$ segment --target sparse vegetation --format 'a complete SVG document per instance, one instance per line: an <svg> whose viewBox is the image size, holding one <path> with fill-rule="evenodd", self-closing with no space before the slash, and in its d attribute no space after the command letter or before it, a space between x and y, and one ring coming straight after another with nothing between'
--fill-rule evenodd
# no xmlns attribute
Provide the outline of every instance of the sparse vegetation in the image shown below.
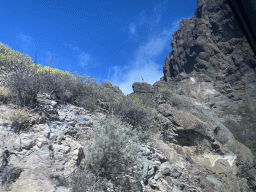
<svg viewBox="0 0 256 192"><path fill-rule="evenodd" d="M139 130L141 137L147 138L147 132L154 129L154 116L150 107L147 107L151 98L146 100L141 98L133 99L117 93L96 83L96 79L79 75L75 73L71 74L47 67L43 67L33 64L31 59L26 55L17 52L4 45L2 45L1 57L5 67L8 68L8 76L5 81L6 83L6 87L10 90L12 97L10 97L10 101L22 107L26 106L35 107L37 103L37 95L44 93L48 94L59 103L69 103L89 109L92 112L97 111L101 111L106 113L113 114L120 117L122 121L126 122L132 125L134 129ZM152 102L149 106L155 106Z"/></svg>
<svg viewBox="0 0 256 192"><path fill-rule="evenodd" d="M134 94L129 94L127 97L135 101L135 102L145 106L145 107L156 108L157 106L157 104L154 98L153 99L153 95L147 94L142 95Z"/></svg>
<svg viewBox="0 0 256 192"><path fill-rule="evenodd" d="M94 132L93 137L95 141L94 145L90 148L90 155L89 162L92 169L94 173L98 176L102 176L107 178L112 179L116 177L120 174L125 172L138 158L138 148L137 150L139 140L138 139L136 131L133 131L131 126L127 124L124 124L119 120L115 118L105 118L100 120L98 124L93 127Z"/></svg>
<svg viewBox="0 0 256 192"><path fill-rule="evenodd" d="M165 100L167 100L174 96L174 94L168 87L164 86L165 87L162 87L157 91L162 94L162 98Z"/></svg>
<svg viewBox="0 0 256 192"><path fill-rule="evenodd" d="M107 180L103 178L97 177L96 176L96 175L91 172L87 170L84 170L78 169L74 172L73 172L70 185L72 189L72 192L83 192L87 191L91 192L98 191L103 191L107 189Z"/></svg>
<svg viewBox="0 0 256 192"><path fill-rule="evenodd" d="M158 92L159 93L161 94L162 99L166 101L166 103L170 104L174 107L177 107L182 104L182 102L178 95L174 93L171 89L170 85L172 84L168 83L167 84L159 89Z"/></svg>
<svg viewBox="0 0 256 192"><path fill-rule="evenodd" d="M138 130L140 132L144 132L145 134L149 131L154 129L152 118L153 114L150 108L143 107L143 105L139 105L139 104L130 99L125 99L123 100L116 100L112 107L113 107L114 114L122 118L121 119L121 120L128 123Z"/></svg>

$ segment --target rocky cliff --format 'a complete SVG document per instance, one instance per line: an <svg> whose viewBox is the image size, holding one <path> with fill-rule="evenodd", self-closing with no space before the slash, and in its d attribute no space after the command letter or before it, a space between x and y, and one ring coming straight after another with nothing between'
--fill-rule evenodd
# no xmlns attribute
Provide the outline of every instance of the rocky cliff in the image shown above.
<svg viewBox="0 0 256 192"><path fill-rule="evenodd" d="M256 58L249 44L241 30L228 4L225 0L198 0L198 7L195 11L195 16L190 19L185 19L180 22L180 27L173 35L173 39L171 43L173 50L166 59L163 68L165 81L169 81L178 82L184 80L193 85L194 97L205 99L202 93L209 85L209 93L204 93L209 95L213 102L224 102L228 105L247 103L252 107L256 107L256 86L255 88L256 78L255 74L256 68ZM188 91L184 91L188 94ZM182 82L181 84L186 84Z"/></svg>

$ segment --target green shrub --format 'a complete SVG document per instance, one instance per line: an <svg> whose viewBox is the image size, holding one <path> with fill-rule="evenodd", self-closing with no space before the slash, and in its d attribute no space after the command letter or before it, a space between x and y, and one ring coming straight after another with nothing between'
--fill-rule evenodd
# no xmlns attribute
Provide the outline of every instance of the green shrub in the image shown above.
<svg viewBox="0 0 256 192"><path fill-rule="evenodd" d="M177 107L182 105L183 102L182 101L179 97L178 95L172 95L171 99L170 97L168 101L167 99L167 103L171 104L173 107Z"/></svg>
<svg viewBox="0 0 256 192"><path fill-rule="evenodd" d="M7 80L7 86L12 93L13 95L14 102L18 105L23 106L32 105L36 103L36 101L37 95L42 88L42 83L41 76L37 74L30 74L25 70L20 69L18 68L14 74L10 75Z"/></svg>
<svg viewBox="0 0 256 192"><path fill-rule="evenodd" d="M150 95L144 94L146 95L140 94L129 94L127 97L132 100L141 105L144 105L146 107L156 108L157 106L157 104L153 97L153 94L152 97Z"/></svg>
<svg viewBox="0 0 256 192"><path fill-rule="evenodd" d="M132 127L127 124L122 124L121 121L115 118L104 118L94 125L93 130L94 131L93 136L95 142L90 149L90 156L89 161L92 169L97 176L102 176L107 178L112 179L121 174L125 172L129 166L133 165L138 157L138 148L137 150L138 139L136 131L132 131Z"/></svg>
<svg viewBox="0 0 256 192"><path fill-rule="evenodd" d="M165 100L166 100L170 99L173 95L174 94L171 90L166 87L162 87L157 91L162 94L162 98Z"/></svg>
<svg viewBox="0 0 256 192"><path fill-rule="evenodd" d="M162 98L163 99L168 103L172 105L174 107L176 107L182 104L182 102L178 95L176 94L171 90L169 90L171 89L167 87L167 85L163 87L162 87L157 91L161 94Z"/></svg>
<svg viewBox="0 0 256 192"><path fill-rule="evenodd" d="M32 59L26 54L21 53L17 51L13 50L8 46L2 43L0 43L0 65L5 67L5 72L9 72L13 70L15 66L15 64L19 67L24 67L28 66L32 64Z"/></svg>
<svg viewBox="0 0 256 192"><path fill-rule="evenodd" d="M256 113L255 108L253 111L249 105L245 105L240 107L236 110L238 112L236 113L242 117L241 122L241 123L246 124L250 124L248 125L255 123L256 123Z"/></svg>
<svg viewBox="0 0 256 192"><path fill-rule="evenodd" d="M68 87L66 87L67 82L65 80L61 79L59 75L57 74L48 74L43 76L42 76L44 84L43 83L42 91L51 95L51 97L57 100L61 100L63 98L64 94L68 89Z"/></svg>
<svg viewBox="0 0 256 192"><path fill-rule="evenodd" d="M133 129L137 130L140 135L141 142L142 141L144 141L148 139L148 135L150 131L155 131L153 130L157 128L154 124L154 113L153 113L151 108L148 108L128 98L124 98L122 99L117 99L113 105L112 103L113 111L115 115L120 117L122 121L132 125Z"/></svg>

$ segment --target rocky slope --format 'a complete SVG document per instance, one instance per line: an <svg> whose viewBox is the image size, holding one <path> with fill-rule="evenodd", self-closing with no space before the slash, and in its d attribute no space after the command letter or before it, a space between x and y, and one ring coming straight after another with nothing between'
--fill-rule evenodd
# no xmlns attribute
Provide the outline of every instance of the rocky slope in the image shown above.
<svg viewBox="0 0 256 192"><path fill-rule="evenodd" d="M256 59L244 37L238 27L226 2L221 0L199 0L197 9L193 18L189 20L183 20L179 29L175 34L172 42L173 50L167 58L164 67L164 77L152 86L146 83L133 83L134 92L128 96L139 102L152 107L152 120L155 130L150 132L149 139L138 146L140 161L132 167L128 167L125 175L120 174L115 178L110 179L96 176L88 165L89 149L94 143L93 134L95 126L101 118L113 115L114 102L120 102L122 115L130 115L136 118L143 113L137 108L138 104L132 109L128 107L133 104L121 98L122 94L118 87L112 86L109 81L102 85L107 89L119 94L120 98L112 98L108 101L101 99L93 103L102 109L93 113L83 107L60 103L46 93L37 95L37 107L26 109L27 116L31 119L31 123L22 131L16 132L21 124L11 118L21 113L17 106L9 103L0 105L0 169L0 191L24 192L31 191L59 192L78 191L110 191L177 192L181 191L192 192L226 192L230 191L239 192L256 191L256 181L255 158L250 149L236 140L231 132L223 123L223 119L217 115L221 110L221 105L235 106L246 103L254 107L255 63ZM116 183L121 177L125 183ZM140 173L140 179L133 175ZM233 115L234 120L238 117Z"/></svg>
<svg viewBox="0 0 256 192"><path fill-rule="evenodd" d="M151 135L150 143L141 145L140 149L143 159L141 170L144 174L141 182L136 184L134 191L247 191L254 186L255 180L254 158L250 150L235 140L229 130L223 126L216 115L206 106L190 98L181 96L183 103L175 108L166 103L159 105L156 111L156 118L160 132ZM17 109L11 105L1 105L1 130L0 134L1 140L1 191L8 191L72 191L72 174L83 167L87 168L84 163L88 155L88 146L94 142L91 136L93 125L101 117L105 117L103 113L92 113L80 107L60 104L43 96L39 100L41 107L40 111L33 110L29 111L30 117L35 119L35 124L25 131L19 134L15 131L15 125L7 117ZM109 189L98 191L117 191L110 180L105 182ZM88 185L86 191L92 191Z"/></svg>
<svg viewBox="0 0 256 192"><path fill-rule="evenodd" d="M233 133L238 140L251 148L256 155L256 138L255 140L256 131L256 58L248 42L240 28L226 0L198 0L198 7L193 18L182 20L179 29L174 33L172 43L171 43L173 50L166 59L163 67L164 77L159 81L154 84L155 90L159 90L159 87L166 86L177 94L184 95L194 98L207 105L218 115L220 119Z"/></svg>

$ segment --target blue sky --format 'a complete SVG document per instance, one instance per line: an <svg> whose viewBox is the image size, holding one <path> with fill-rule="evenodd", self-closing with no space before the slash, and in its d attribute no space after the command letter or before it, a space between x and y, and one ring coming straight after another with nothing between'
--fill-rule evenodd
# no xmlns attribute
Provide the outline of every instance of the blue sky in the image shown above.
<svg viewBox="0 0 256 192"><path fill-rule="evenodd" d="M194 11L197 7L197 0L142 0L138 1L132 0L129 1L119 0L9 0L1 0L0 12L1 14L0 22L1 26L0 42L8 45L13 49L20 52L28 54L34 60L37 51L37 63L49 67L53 53L54 57L52 67L65 71L81 73L86 76L97 77L99 83L109 80L113 85L117 85L126 94L132 93L132 84L135 82L142 82L142 77L148 84L153 84L163 76L162 70L165 59L172 50L171 46L172 34L178 29L180 20L190 18L194 16Z"/></svg>

